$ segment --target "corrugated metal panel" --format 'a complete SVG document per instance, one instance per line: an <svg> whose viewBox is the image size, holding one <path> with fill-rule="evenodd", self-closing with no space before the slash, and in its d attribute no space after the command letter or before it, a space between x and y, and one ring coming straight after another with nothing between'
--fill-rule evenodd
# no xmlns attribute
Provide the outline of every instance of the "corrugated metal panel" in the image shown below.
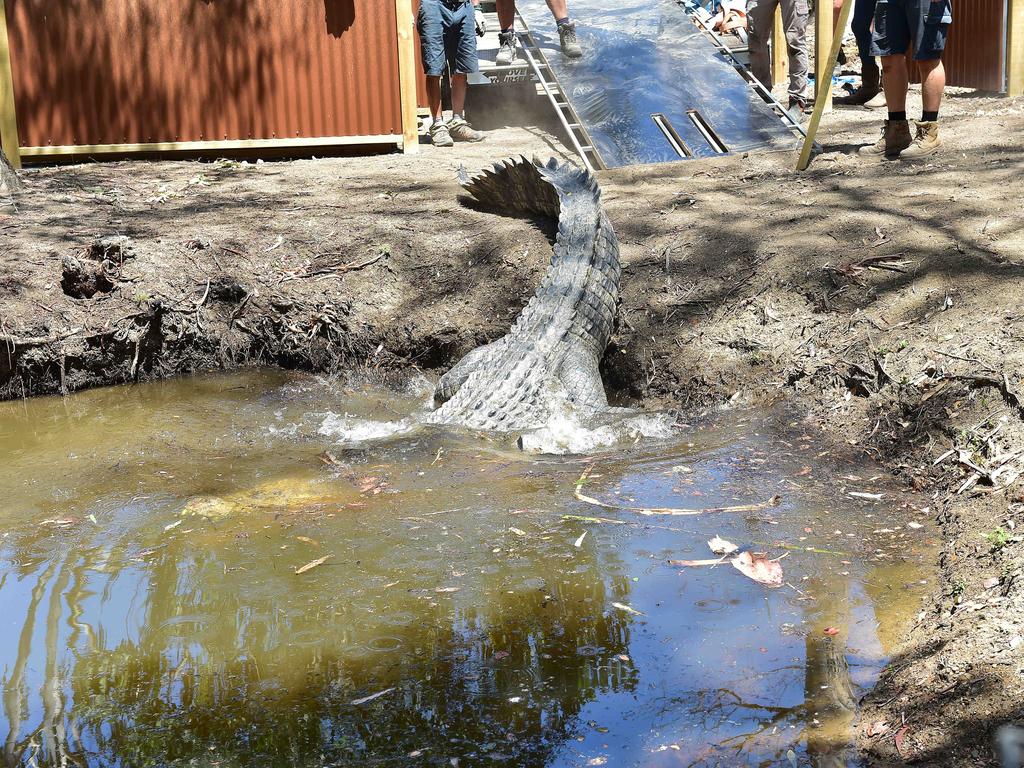
<svg viewBox="0 0 1024 768"><path fill-rule="evenodd" d="M1005 46L1006 34L1004 7L1005 0L951 0L953 17L943 58L948 85L973 88L990 91L1001 91L1004 87ZM909 71L912 83L920 83L920 77L916 66L911 66Z"/></svg>
<svg viewBox="0 0 1024 768"><path fill-rule="evenodd" d="M1005 28L1004 0L952 0L954 22L951 26L944 60L949 85L976 88L991 91L1001 91L1004 85Z"/></svg>
<svg viewBox="0 0 1024 768"><path fill-rule="evenodd" d="M402 134L394 2L384 0L113 0L82 2L63 0L6 0L21 145L26 146L140 143Z"/></svg>

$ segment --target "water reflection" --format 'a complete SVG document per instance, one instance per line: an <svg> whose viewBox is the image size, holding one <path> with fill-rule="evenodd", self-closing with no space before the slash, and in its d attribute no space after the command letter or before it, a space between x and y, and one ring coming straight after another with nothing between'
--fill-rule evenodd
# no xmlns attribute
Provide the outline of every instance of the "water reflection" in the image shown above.
<svg viewBox="0 0 1024 768"><path fill-rule="evenodd" d="M743 517L627 520L625 526L580 521L595 511L570 495L581 464L513 457L464 436L429 435L349 452L334 446L332 464L316 459L325 446L316 433L327 393L360 416L413 407L418 398L340 389L334 383L261 373L174 383L1 408L0 447L17 471L0 476L0 491L9 502L0 515L0 652L5 766L288 765L525 765L788 765L790 749L804 766L854 766L846 747L858 691L876 675L887 640L912 604L903 585L921 579L921 546L872 537L885 512L820 501L840 467L821 468L822 479L797 482L802 448L771 432L764 417L742 419L686 436L697 445L669 444L601 457L592 492L645 505L711 506L785 490L784 508ZM784 561L790 586L769 592L726 567L678 572L664 560L701 553L713 532L742 543L799 544ZM217 513L189 506L198 497L232 500ZM100 434L85 428L98 411L108 420ZM135 429L109 412L116 401ZM23 440L19 428L27 418L37 426ZM299 575L295 570L326 555L329 559Z"/></svg>

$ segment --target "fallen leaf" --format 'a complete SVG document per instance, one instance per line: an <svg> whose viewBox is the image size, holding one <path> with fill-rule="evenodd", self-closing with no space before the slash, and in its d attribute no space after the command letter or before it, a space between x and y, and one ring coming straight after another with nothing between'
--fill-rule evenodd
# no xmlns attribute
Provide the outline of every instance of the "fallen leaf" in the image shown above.
<svg viewBox="0 0 1024 768"><path fill-rule="evenodd" d="M611 605L616 608L623 611L633 615L644 615L643 613L625 604L617 602L613 602Z"/></svg>
<svg viewBox="0 0 1024 768"><path fill-rule="evenodd" d="M761 584L771 587L780 587L783 583L783 569L777 560L771 560L763 553L742 552L731 560L732 565L747 577Z"/></svg>
<svg viewBox="0 0 1024 768"><path fill-rule="evenodd" d="M852 497L862 499L874 501L879 501L883 499L883 494L851 491L847 494Z"/></svg>
<svg viewBox="0 0 1024 768"><path fill-rule="evenodd" d="M296 539L314 546L320 547L321 546L319 542L315 540L305 536L297 536Z"/></svg>
<svg viewBox="0 0 1024 768"><path fill-rule="evenodd" d="M525 532L518 528L510 526L508 530L512 533L519 536L526 536Z"/></svg>
<svg viewBox="0 0 1024 768"><path fill-rule="evenodd" d="M908 523L908 527L912 529L919 529L923 527L924 526L920 523L912 521Z"/></svg>
<svg viewBox="0 0 1024 768"><path fill-rule="evenodd" d="M903 754L904 754L903 747L905 736L908 730L908 726L904 726L898 730L895 735L894 740L897 752L898 752L902 758Z"/></svg>
<svg viewBox="0 0 1024 768"><path fill-rule="evenodd" d="M326 555L302 566L295 571L295 575L300 575L326 562L332 555Z"/></svg>
<svg viewBox="0 0 1024 768"><path fill-rule="evenodd" d="M383 696L396 689L392 687L359 699L351 701L349 705L356 706L367 703Z"/></svg>
<svg viewBox="0 0 1024 768"><path fill-rule="evenodd" d="M982 586L986 589L992 589L1000 585L1001 581L998 577L990 577L985 579Z"/></svg>
<svg viewBox="0 0 1024 768"><path fill-rule="evenodd" d="M831 636L835 636L839 634L839 629L834 627L830 626L824 629L823 632L826 635Z"/></svg>
<svg viewBox="0 0 1024 768"><path fill-rule="evenodd" d="M714 565L722 564L725 561L721 558L713 558L715 559L692 560L669 560L668 565L673 566L692 567Z"/></svg>
<svg viewBox="0 0 1024 768"><path fill-rule="evenodd" d="M716 535L715 537L707 542L709 547L714 554L721 555L728 555L736 552L739 548L738 546Z"/></svg>
<svg viewBox="0 0 1024 768"><path fill-rule="evenodd" d="M508 652L503 650L498 650L500 651L495 652L494 657L497 660L501 660L506 658L512 655Z"/></svg>
<svg viewBox="0 0 1024 768"><path fill-rule="evenodd" d="M883 734L889 730L889 726L887 722L883 721L875 721L870 724L866 731L866 735L869 737L875 737Z"/></svg>
<svg viewBox="0 0 1024 768"><path fill-rule="evenodd" d="M574 545L575 548L580 548L587 534L585 530L579 537L579 538L575 540Z"/></svg>
<svg viewBox="0 0 1024 768"><path fill-rule="evenodd" d="M183 523L183 520L179 520L169 524L164 527L165 532L169 531L177 527Z"/></svg>
<svg viewBox="0 0 1024 768"><path fill-rule="evenodd" d="M460 591L461 587L438 587L433 591L436 593L454 593Z"/></svg>

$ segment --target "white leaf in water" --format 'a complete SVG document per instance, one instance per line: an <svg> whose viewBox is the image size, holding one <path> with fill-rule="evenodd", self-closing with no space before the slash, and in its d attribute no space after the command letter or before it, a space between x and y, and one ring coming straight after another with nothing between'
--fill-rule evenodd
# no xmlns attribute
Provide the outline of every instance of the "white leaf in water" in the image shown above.
<svg viewBox="0 0 1024 768"><path fill-rule="evenodd" d="M644 615L643 613L625 604L617 602L613 602L611 605L616 608L623 611L633 615Z"/></svg>
<svg viewBox="0 0 1024 768"><path fill-rule="evenodd" d="M171 530L182 524L183 520L179 520L170 524L169 524L164 527L164 531L166 532Z"/></svg>
<svg viewBox="0 0 1024 768"><path fill-rule="evenodd" d="M371 695L351 701L349 705L356 706L361 705L381 697L396 689L392 687Z"/></svg>
<svg viewBox="0 0 1024 768"><path fill-rule="evenodd" d="M575 548L580 548L588 532L584 531L584 533L580 535L578 539L575 540L574 545Z"/></svg>
<svg viewBox="0 0 1024 768"><path fill-rule="evenodd" d="M737 551L739 547L731 542L716 535L715 537L707 542L710 549L714 554L721 555L727 555Z"/></svg>
<svg viewBox="0 0 1024 768"><path fill-rule="evenodd" d="M519 536L526 536L526 533L520 529L515 527L509 527L508 530L512 533Z"/></svg>
<svg viewBox="0 0 1024 768"><path fill-rule="evenodd" d="M883 498L883 494L879 494L862 492L851 491L847 494L852 497L862 499L874 501L879 501Z"/></svg>

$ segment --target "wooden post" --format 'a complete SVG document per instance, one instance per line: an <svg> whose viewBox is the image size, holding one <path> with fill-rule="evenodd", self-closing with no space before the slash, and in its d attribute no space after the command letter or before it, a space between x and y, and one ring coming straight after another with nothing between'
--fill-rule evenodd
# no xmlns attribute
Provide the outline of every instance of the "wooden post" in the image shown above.
<svg viewBox="0 0 1024 768"><path fill-rule="evenodd" d="M412 7L412 0L395 0L396 4L400 98L401 107L403 140L402 144L403 152L407 154L417 153L419 149L417 106L417 87L415 53L415 45L413 35L414 25Z"/></svg>
<svg viewBox="0 0 1024 768"><path fill-rule="evenodd" d="M9 45L5 4L4 0L0 0L0 145L12 166L17 169L21 167L20 145L19 141L13 83L13 75Z"/></svg>
<svg viewBox="0 0 1024 768"><path fill-rule="evenodd" d="M771 40L771 75L773 84L783 82L788 76L788 46L782 21L781 6L776 8Z"/></svg>
<svg viewBox="0 0 1024 768"><path fill-rule="evenodd" d="M814 96L816 105L822 102L825 112L831 112L832 108L831 85L832 75L836 61L835 57L829 58L829 54L832 47L834 33L833 26L833 0L816 0L815 9L815 35L814 58L815 86ZM840 40L844 29L840 24Z"/></svg>
<svg viewBox="0 0 1024 768"><path fill-rule="evenodd" d="M1006 62L1007 84L1007 95L1012 97L1024 94L1024 0L1010 0L1007 15L1007 55Z"/></svg>
<svg viewBox="0 0 1024 768"><path fill-rule="evenodd" d="M807 127L806 135L802 149L796 168L799 171L805 170L809 164L814 142L826 101L831 102L831 90L832 80L831 75L823 83L822 90L823 98L816 98L812 115ZM839 29L835 30L831 48L824 62L829 68L829 74L834 68L841 48L844 31L850 17L854 0L844 0L840 16ZM829 7L828 11L830 15L833 9Z"/></svg>

